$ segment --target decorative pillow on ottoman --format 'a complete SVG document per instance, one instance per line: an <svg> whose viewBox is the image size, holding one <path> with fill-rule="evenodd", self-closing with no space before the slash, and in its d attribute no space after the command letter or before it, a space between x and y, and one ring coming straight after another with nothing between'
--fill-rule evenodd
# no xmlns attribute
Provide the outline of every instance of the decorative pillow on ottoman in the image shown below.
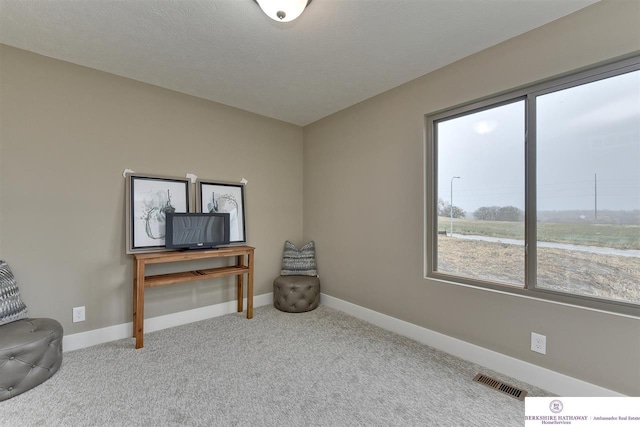
<svg viewBox="0 0 640 427"><path fill-rule="evenodd" d="M8 265L4 260L0 260L0 325L5 324L29 317L28 316L27 309L24 303L21 301L16 281Z"/></svg>
<svg viewBox="0 0 640 427"><path fill-rule="evenodd" d="M284 247L283 259L282 263L281 276L301 275L308 276L317 276L317 270L315 258L315 245L313 240L299 249L295 245L288 241L286 241Z"/></svg>

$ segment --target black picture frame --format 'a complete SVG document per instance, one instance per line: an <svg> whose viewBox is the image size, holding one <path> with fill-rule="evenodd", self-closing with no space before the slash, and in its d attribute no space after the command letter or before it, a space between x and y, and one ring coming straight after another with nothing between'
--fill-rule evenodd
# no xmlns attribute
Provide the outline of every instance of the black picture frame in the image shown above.
<svg viewBox="0 0 640 427"><path fill-rule="evenodd" d="M196 197L196 210L203 213L210 212L215 212L230 213L230 244L247 243L246 224L246 215L245 186L241 183L222 182L216 181L198 180L196 184L197 188Z"/></svg>
<svg viewBox="0 0 640 427"><path fill-rule="evenodd" d="M166 251L164 235L166 231L165 213L168 209L172 209L176 212L190 212L190 191L191 181L185 178L129 173L126 177L126 254Z"/></svg>

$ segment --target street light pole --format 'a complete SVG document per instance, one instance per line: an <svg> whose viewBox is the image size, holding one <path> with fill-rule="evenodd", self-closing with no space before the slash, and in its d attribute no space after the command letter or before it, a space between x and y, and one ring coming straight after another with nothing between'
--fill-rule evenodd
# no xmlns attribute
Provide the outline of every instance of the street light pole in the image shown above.
<svg viewBox="0 0 640 427"><path fill-rule="evenodd" d="M597 174L594 174L594 217L596 223L598 219L597 194Z"/></svg>
<svg viewBox="0 0 640 427"><path fill-rule="evenodd" d="M452 238L453 234L453 180L456 179L460 179L460 177L458 176L454 176L451 178L450 193L450 235Z"/></svg>

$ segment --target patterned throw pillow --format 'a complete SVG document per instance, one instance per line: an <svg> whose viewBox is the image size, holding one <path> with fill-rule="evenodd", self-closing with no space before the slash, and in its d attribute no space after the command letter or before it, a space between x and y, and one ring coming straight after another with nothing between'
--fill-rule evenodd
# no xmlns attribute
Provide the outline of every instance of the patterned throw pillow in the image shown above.
<svg viewBox="0 0 640 427"><path fill-rule="evenodd" d="M27 309L24 303L21 301L16 281L8 265L4 260L0 260L0 325L23 319L28 317Z"/></svg>
<svg viewBox="0 0 640 427"><path fill-rule="evenodd" d="M283 257L281 273L282 276L298 275L311 276L317 276L317 270L315 258L315 245L313 241L309 242L300 249L287 240L285 243Z"/></svg>

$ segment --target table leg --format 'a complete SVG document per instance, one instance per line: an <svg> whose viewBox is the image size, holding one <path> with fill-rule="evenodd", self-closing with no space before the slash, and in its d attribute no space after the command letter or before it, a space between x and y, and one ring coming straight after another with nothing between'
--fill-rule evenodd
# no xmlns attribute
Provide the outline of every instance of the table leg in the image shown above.
<svg viewBox="0 0 640 427"><path fill-rule="evenodd" d="M133 333L136 340L136 349L143 348L144 321L144 295L145 263L140 260L135 260L135 269L134 292L135 290L134 301L133 325L134 331Z"/></svg>
<svg viewBox="0 0 640 427"><path fill-rule="evenodd" d="M134 260L133 283L133 312L132 333L132 337L136 337L137 312L136 308L138 303L138 292L137 288L138 284L137 277L137 265Z"/></svg>
<svg viewBox="0 0 640 427"><path fill-rule="evenodd" d="M249 270L247 276L247 318L250 319L253 317L253 297L254 263L254 254L252 250L248 254L248 266Z"/></svg>
<svg viewBox="0 0 640 427"><path fill-rule="evenodd" d="M243 274L236 275L237 287L237 311L242 313L243 309ZM237 258L237 265L242 267L244 260L244 255L238 255Z"/></svg>

